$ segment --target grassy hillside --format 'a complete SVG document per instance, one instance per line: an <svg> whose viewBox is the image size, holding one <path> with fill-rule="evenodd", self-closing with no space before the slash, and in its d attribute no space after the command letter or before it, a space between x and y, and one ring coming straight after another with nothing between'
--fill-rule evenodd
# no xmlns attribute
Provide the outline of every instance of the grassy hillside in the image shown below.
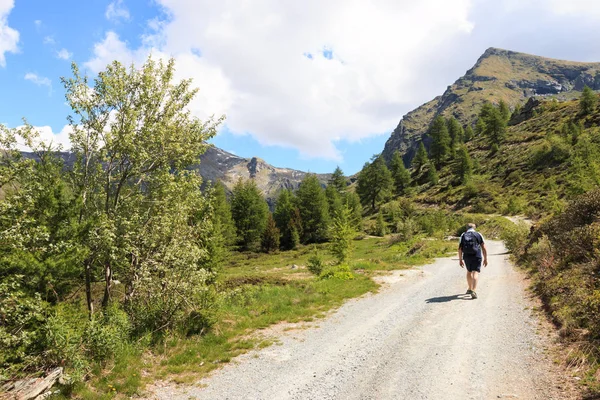
<svg viewBox="0 0 600 400"><path fill-rule="evenodd" d="M458 183L455 173L458 161L450 159L439 172L440 179L438 185L430 185L424 173L418 175L413 172L413 177L417 183L415 197L420 203L447 204L459 209L466 208L479 212L526 213L533 216L561 210L566 201L597 186L600 182L600 110L585 117L580 117L578 100L559 102L553 99L547 99L534 109L534 117L508 128L506 139L499 147L498 152L493 155L488 137L478 136L466 144L474 165L474 176L465 184ZM576 134L566 132L569 124L575 127Z"/></svg>

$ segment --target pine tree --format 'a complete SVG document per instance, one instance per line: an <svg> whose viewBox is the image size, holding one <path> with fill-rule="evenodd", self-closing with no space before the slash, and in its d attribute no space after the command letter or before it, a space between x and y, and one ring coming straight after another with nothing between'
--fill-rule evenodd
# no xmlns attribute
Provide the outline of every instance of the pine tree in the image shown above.
<svg viewBox="0 0 600 400"><path fill-rule="evenodd" d="M509 121L511 116L511 112L508 106L504 100L500 100L498 107L500 113L503 119L507 122Z"/></svg>
<svg viewBox="0 0 600 400"><path fill-rule="evenodd" d="M357 193L353 192L349 192L344 196L345 204L350 210L350 219L356 231L363 231L362 222L362 215L363 209L361 203L360 198Z"/></svg>
<svg viewBox="0 0 600 400"><path fill-rule="evenodd" d="M440 115L434 119L433 123L428 132L428 135L433 139L430 148L430 156L437 168L440 168L450 152L450 142L451 142L446 122L444 118Z"/></svg>
<svg viewBox="0 0 600 400"><path fill-rule="evenodd" d="M328 205L329 215L331 219L341 212L341 210L343 207L342 197L337 190L333 185L328 185L325 190L325 194L327 199Z"/></svg>
<svg viewBox="0 0 600 400"><path fill-rule="evenodd" d="M279 249L280 241L280 231L276 226L275 222L271 213L268 213L266 225L262 235L261 247L264 252L269 253L275 251Z"/></svg>
<svg viewBox="0 0 600 400"><path fill-rule="evenodd" d="M439 176L434 165L430 162L428 166L428 176L429 182L433 185L437 185L439 181Z"/></svg>
<svg viewBox="0 0 600 400"><path fill-rule="evenodd" d="M231 207L226 197L225 188L221 182L217 182L214 186L213 195L213 215L217 229L222 237L225 245L229 246L235 244L237 238L235 225L232 218Z"/></svg>
<svg viewBox="0 0 600 400"><path fill-rule="evenodd" d="M506 134L507 120L505 120L500 110L489 103L485 103L481 108L478 121L476 126L478 134L488 136L492 144L496 144L499 145L504 139Z"/></svg>
<svg viewBox="0 0 600 400"><path fill-rule="evenodd" d="M464 140L463 140L465 143L471 140L474 136L474 132L472 127L470 126L472 125L467 125L467 126L464 131Z"/></svg>
<svg viewBox="0 0 600 400"><path fill-rule="evenodd" d="M338 263L342 263L348 259L352 250L352 242L355 232L351 218L351 210L345 205L332 221L331 232L331 238L330 251L337 259Z"/></svg>
<svg viewBox="0 0 600 400"><path fill-rule="evenodd" d="M450 149L451 147L451 153L454 158L456 147L464 142L464 131L462 127L454 117L450 117L447 122L448 126L448 130L451 140Z"/></svg>
<svg viewBox="0 0 600 400"><path fill-rule="evenodd" d="M321 242L327 239L329 219L328 205L324 190L315 174L307 174L301 183L297 192L298 206L302 222L303 231L302 236L302 241L306 243L317 242Z"/></svg>
<svg viewBox="0 0 600 400"><path fill-rule="evenodd" d="M328 182L328 186L332 186L336 189L339 194L342 194L346 192L347 182L347 180L339 166L337 166Z"/></svg>
<svg viewBox="0 0 600 400"><path fill-rule="evenodd" d="M393 153L392 159L390 165L390 171L392 175L394 182L396 190L396 194L404 194L406 190L410 185L411 181L411 177L409 172L406 168L398 150Z"/></svg>
<svg viewBox="0 0 600 400"><path fill-rule="evenodd" d="M461 146L458 151L457 156L457 165L456 174L459 181L464 184L469 180L472 175L473 171L473 164L467 149L466 146Z"/></svg>
<svg viewBox="0 0 600 400"><path fill-rule="evenodd" d="M423 166L427 165L429 163L429 159L424 145L422 141L420 143L417 151L411 162L412 166L418 174L421 170Z"/></svg>
<svg viewBox="0 0 600 400"><path fill-rule="evenodd" d="M597 101L597 96L593 90L586 85L583 90L581 95L579 104L580 110L581 115L585 116L591 114L596 109Z"/></svg>
<svg viewBox="0 0 600 400"><path fill-rule="evenodd" d="M283 249L294 249L299 243L299 238L301 230L301 222L298 209L295 204L296 200L294 195L291 191L286 189L280 192L276 201L274 213L274 219L281 234L281 238L280 243Z"/></svg>
<svg viewBox="0 0 600 400"><path fill-rule="evenodd" d="M258 243L264 230L267 219L268 210L268 206L260 191L253 180L244 181L240 178L233 189L231 206L233 219L236 225L237 233L241 246L245 249L251 249Z"/></svg>
<svg viewBox="0 0 600 400"><path fill-rule="evenodd" d="M386 200L391 194L393 190L393 180L390 172L383 159L380 155L374 155L371 163L366 163L362 170L359 172L357 182L357 192L363 205L370 205L374 211L377 205L381 202Z"/></svg>

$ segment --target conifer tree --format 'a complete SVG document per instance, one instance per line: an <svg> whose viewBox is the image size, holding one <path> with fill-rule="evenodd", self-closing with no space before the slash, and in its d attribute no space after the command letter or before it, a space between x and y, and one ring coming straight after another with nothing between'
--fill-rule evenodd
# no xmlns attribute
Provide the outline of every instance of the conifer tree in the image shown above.
<svg viewBox="0 0 600 400"><path fill-rule="evenodd" d="M226 197L225 188L221 182L217 182L214 186L213 195L213 204L214 220L218 230L223 238L224 244L229 246L235 244L236 240L236 230L231 211L231 207Z"/></svg>
<svg viewBox="0 0 600 400"><path fill-rule="evenodd" d="M337 190L337 188L332 185L328 185L325 190L325 194L327 199L328 205L329 215L331 219L342 211L341 210L343 207L342 197Z"/></svg>
<svg viewBox="0 0 600 400"><path fill-rule="evenodd" d="M301 230L301 223L299 211L295 204L295 196L291 191L286 189L280 192L276 201L274 213L274 218L276 225L280 231L281 235L280 243L283 249L294 249L299 243L299 238Z"/></svg>
<svg viewBox="0 0 600 400"><path fill-rule="evenodd" d="M348 259L352 250L352 242L355 232L351 218L351 210L345 205L338 214L332 219L330 252L337 258L338 263L342 263Z"/></svg>
<svg viewBox="0 0 600 400"><path fill-rule="evenodd" d="M464 131L462 127L454 117L450 117L447 122L448 126L448 130L451 140L450 149L451 147L451 153L453 157L457 147L464 142Z"/></svg>
<svg viewBox="0 0 600 400"><path fill-rule="evenodd" d="M450 152L450 142L451 142L446 122L444 118L439 114L434 120L432 125L429 130L428 134L433 139L430 148L430 156L437 168L440 168Z"/></svg>
<svg viewBox="0 0 600 400"><path fill-rule="evenodd" d="M406 168L403 160L398 150L393 153L392 159L390 165L390 170L393 178L396 191L396 194L404 194L406 189L410 186L411 181L411 177L409 172Z"/></svg>
<svg viewBox="0 0 600 400"><path fill-rule="evenodd" d="M271 213L268 213L266 225L262 237L261 247L264 252L269 253L275 251L279 249L280 241L280 231L276 226L275 222Z"/></svg>
<svg viewBox="0 0 600 400"><path fill-rule="evenodd" d="M348 192L345 196L345 204L350 210L350 219L356 231L362 231L362 215L363 209L361 203L360 198L357 193L353 192Z"/></svg>
<svg viewBox="0 0 600 400"><path fill-rule="evenodd" d="M383 215L384 214L380 211L377 215L375 231L375 235L383 237L387 234L387 228Z"/></svg>
<svg viewBox="0 0 600 400"><path fill-rule="evenodd" d="M473 164L467 149L466 146L461 146L458 151L457 156L457 165L456 174L459 181L463 184L467 182L472 175L473 171Z"/></svg>
<svg viewBox="0 0 600 400"><path fill-rule="evenodd" d="M479 119L477 123L477 133L485 135L489 137L491 143L498 145L504 140L506 133L507 122L499 109L489 103L485 103L480 110Z"/></svg>
<svg viewBox="0 0 600 400"><path fill-rule="evenodd" d="M327 198L323 189L315 174L307 174L301 183L297 192L298 206L302 222L303 233L302 234L302 241L306 243L321 242L327 239L329 216Z"/></svg>
<svg viewBox="0 0 600 400"><path fill-rule="evenodd" d="M251 249L258 243L264 230L267 219L268 210L268 206L260 191L253 180L244 181L240 178L233 189L231 206L233 219L236 225L237 233L241 246L245 249Z"/></svg>
<svg viewBox="0 0 600 400"><path fill-rule="evenodd" d="M428 176L429 182L433 185L437 185L439 181L439 176L437 172L435 167L431 161L428 166Z"/></svg>
<svg viewBox="0 0 600 400"><path fill-rule="evenodd" d="M464 131L464 140L463 140L465 143L471 140L474 136L474 132L472 127L470 126L472 125L467 125L467 126Z"/></svg>
<svg viewBox="0 0 600 400"><path fill-rule="evenodd" d="M339 166L337 166L328 182L328 186L332 186L336 189L339 194L342 194L346 192L347 182L347 180Z"/></svg>
<svg viewBox="0 0 600 400"><path fill-rule="evenodd" d="M579 103L580 109L580 113L585 116L590 114L596 109L597 101L597 96L593 90L586 85L583 90L580 99Z"/></svg>
<svg viewBox="0 0 600 400"><path fill-rule="evenodd" d="M509 121L511 116L511 112L508 106L504 100L500 100L498 107L500 113L503 119L507 122Z"/></svg>
<svg viewBox="0 0 600 400"><path fill-rule="evenodd" d="M424 145L422 141L420 143L417 151L411 162L412 166L418 174L420 172L422 168L422 167L428 165L429 161L428 155Z"/></svg>
<svg viewBox="0 0 600 400"><path fill-rule="evenodd" d="M374 211L377 205L381 202L386 200L391 194L393 190L393 180L390 172L383 159L380 155L374 155L371 163L367 163L359 173L357 183L357 192L363 205L370 205Z"/></svg>

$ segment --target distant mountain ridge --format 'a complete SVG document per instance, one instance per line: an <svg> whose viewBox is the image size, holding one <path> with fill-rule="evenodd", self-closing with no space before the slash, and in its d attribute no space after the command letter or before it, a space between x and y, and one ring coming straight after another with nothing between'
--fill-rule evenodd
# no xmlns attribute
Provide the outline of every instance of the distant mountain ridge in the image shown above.
<svg viewBox="0 0 600 400"><path fill-rule="evenodd" d="M586 85L595 90L600 90L600 63L587 63L558 60L495 48L488 48L468 72L448 87L444 93L403 116L400 122L387 141L382 154L389 161L394 151L399 150L407 164L412 160L421 139L428 145L428 138L424 136L434 118L439 115L447 117L454 116L462 125L473 124L481 105L488 100L495 104L502 100L512 107L523 102L530 97L551 95L567 99L578 96L577 92L582 90Z"/></svg>

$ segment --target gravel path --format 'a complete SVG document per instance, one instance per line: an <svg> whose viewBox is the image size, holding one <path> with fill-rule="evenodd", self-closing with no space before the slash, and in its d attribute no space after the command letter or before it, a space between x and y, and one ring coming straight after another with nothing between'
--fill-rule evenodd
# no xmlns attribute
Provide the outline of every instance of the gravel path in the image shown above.
<svg viewBox="0 0 600 400"><path fill-rule="evenodd" d="M245 354L194 386L167 385L153 388L151 398L168 399L379 399L486 399L507 398L530 399L565 399L558 389L555 367L544 355L544 339L536 334L537 320L531 313L521 274L511 267L502 242L487 241L491 264L481 275L477 301L464 294L466 286L464 274L456 258L444 258L400 279L394 280L377 294L350 301L314 328L284 334L280 344Z"/></svg>

